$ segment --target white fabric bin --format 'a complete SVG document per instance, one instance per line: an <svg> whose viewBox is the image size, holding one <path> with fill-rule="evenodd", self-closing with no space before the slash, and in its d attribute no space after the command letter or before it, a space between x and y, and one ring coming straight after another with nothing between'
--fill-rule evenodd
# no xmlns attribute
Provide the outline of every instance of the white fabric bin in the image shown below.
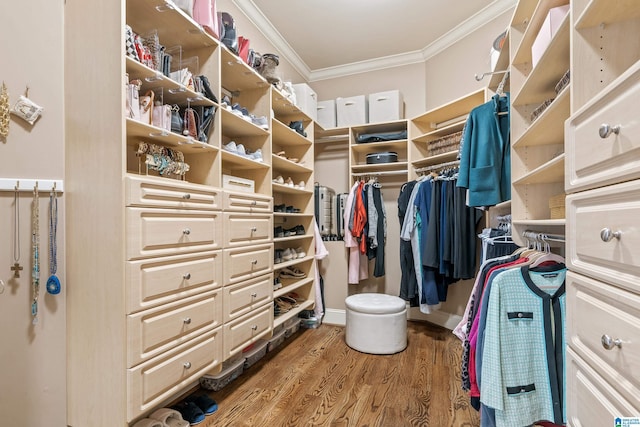
<svg viewBox="0 0 640 427"><path fill-rule="evenodd" d="M362 125L368 123L368 106L365 94L356 96L336 99L337 127L345 127Z"/></svg>
<svg viewBox="0 0 640 427"><path fill-rule="evenodd" d="M293 84L294 91L296 95L296 106L304 113L315 121L317 121L317 96L315 92L311 88L311 87L304 83L299 84Z"/></svg>
<svg viewBox="0 0 640 427"><path fill-rule="evenodd" d="M336 104L335 100L328 100L324 101L319 101L317 105L317 121L320 126L324 129L330 129L336 127Z"/></svg>
<svg viewBox="0 0 640 427"><path fill-rule="evenodd" d="M369 123L375 123L399 120L404 119L404 106L402 94L397 90L391 90L393 91L388 91L369 94L368 98L369 112Z"/></svg>

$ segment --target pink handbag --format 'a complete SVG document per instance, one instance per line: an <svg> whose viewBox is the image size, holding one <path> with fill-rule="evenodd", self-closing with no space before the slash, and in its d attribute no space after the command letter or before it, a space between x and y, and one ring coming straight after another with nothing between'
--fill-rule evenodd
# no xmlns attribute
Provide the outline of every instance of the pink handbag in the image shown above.
<svg viewBox="0 0 640 427"><path fill-rule="evenodd" d="M218 40L220 39L219 26L217 15L216 0L194 0L193 16L194 20L204 28L206 32Z"/></svg>

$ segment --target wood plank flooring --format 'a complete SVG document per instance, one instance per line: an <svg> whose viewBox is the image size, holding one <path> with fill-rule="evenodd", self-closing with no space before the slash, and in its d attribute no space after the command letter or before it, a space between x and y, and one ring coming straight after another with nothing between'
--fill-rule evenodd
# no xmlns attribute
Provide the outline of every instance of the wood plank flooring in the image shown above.
<svg viewBox="0 0 640 427"><path fill-rule="evenodd" d="M302 329L220 391L207 393L219 404L219 410L199 425L205 427L224 426L243 427L317 426L388 427L421 426L444 427L479 427L478 413L469 405L469 400L460 387L460 369L461 343L449 330L422 322L408 322L409 345L406 350L394 355L371 355L358 352L348 347L344 341L344 328L323 324L317 329Z"/></svg>

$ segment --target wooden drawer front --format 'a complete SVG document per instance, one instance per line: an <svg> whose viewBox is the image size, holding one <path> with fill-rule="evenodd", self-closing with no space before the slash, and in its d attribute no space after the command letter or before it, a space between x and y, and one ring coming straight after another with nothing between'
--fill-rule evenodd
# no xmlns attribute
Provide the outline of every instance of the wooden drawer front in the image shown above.
<svg viewBox="0 0 640 427"><path fill-rule="evenodd" d="M243 214L239 213L224 213L224 228L223 235L225 247L233 247L251 244L265 243L273 240L273 217L271 214L267 215Z"/></svg>
<svg viewBox="0 0 640 427"><path fill-rule="evenodd" d="M257 213L265 212L272 213L273 209L272 201L272 197L267 197L259 194L251 193L238 193L223 191L223 210Z"/></svg>
<svg viewBox="0 0 640 427"><path fill-rule="evenodd" d="M147 260L130 261L126 263L127 293L127 310L128 314L175 301L217 288L222 286L222 250L209 252L158 258Z"/></svg>
<svg viewBox="0 0 640 427"><path fill-rule="evenodd" d="M134 208L127 208L127 230L126 234L127 244L127 255L129 259L167 255L174 255L178 253L220 249L222 240L222 213L215 212Z"/></svg>
<svg viewBox="0 0 640 427"><path fill-rule="evenodd" d="M273 259L273 244L264 245L232 249L226 249L223 251L224 273L224 285L235 283L246 280L266 274L272 271Z"/></svg>
<svg viewBox="0 0 640 427"><path fill-rule="evenodd" d="M640 230L640 180L625 183L571 195L567 199L567 229L568 264L571 269L640 293ZM600 233L605 228L614 233L620 232L620 237L605 242Z"/></svg>
<svg viewBox="0 0 640 427"><path fill-rule="evenodd" d="M602 376L631 401L640 399L640 339L640 296L569 271L567 275L567 325L570 345L585 361L600 372ZM621 341L620 347L615 346L607 351L601 340L606 336Z"/></svg>
<svg viewBox="0 0 640 427"><path fill-rule="evenodd" d="M207 330L213 329L221 325L223 320L222 305L222 290L214 290L179 302L165 305L131 315L127 317L128 355L128 366L132 367L141 362L162 353L175 346L191 339Z"/></svg>
<svg viewBox="0 0 640 427"><path fill-rule="evenodd" d="M566 124L567 157L566 187L569 192L606 185L640 177L640 125L638 101L640 94L640 62L602 91L602 95L592 101L574 115ZM606 138L600 137L599 130L603 124L620 127L619 134L612 133Z"/></svg>
<svg viewBox="0 0 640 427"><path fill-rule="evenodd" d="M181 345L166 353L141 364L127 371L128 404L127 421L130 421L145 412L157 406L196 382L200 377L220 363L222 358L222 328L218 328L213 331L209 331L186 343Z"/></svg>
<svg viewBox="0 0 640 427"><path fill-rule="evenodd" d="M126 206L142 206L175 208L209 210L222 210L222 201L221 190L212 188L208 186L187 183L175 180L168 183L166 179L160 181L148 178L127 176L125 179L125 184Z"/></svg>
<svg viewBox="0 0 640 427"><path fill-rule="evenodd" d="M224 325L224 360L240 351L253 342L267 334L272 329L273 321L273 305L270 303L248 315Z"/></svg>
<svg viewBox="0 0 640 427"><path fill-rule="evenodd" d="M574 427L591 427L614 426L614 418L619 417L637 417L640 412L630 403L621 396L593 369L569 348L566 353L567 385L567 425Z"/></svg>
<svg viewBox="0 0 640 427"><path fill-rule="evenodd" d="M250 312L260 306L273 300L273 274L269 274L252 280L235 284L235 285L226 286L223 291L224 323L228 322Z"/></svg>

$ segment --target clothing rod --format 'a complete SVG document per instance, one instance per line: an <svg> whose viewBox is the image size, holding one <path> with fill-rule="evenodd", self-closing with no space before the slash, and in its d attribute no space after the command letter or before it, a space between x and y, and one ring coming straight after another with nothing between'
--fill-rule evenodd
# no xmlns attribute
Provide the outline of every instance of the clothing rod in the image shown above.
<svg viewBox="0 0 640 427"><path fill-rule="evenodd" d="M39 191L49 191L54 190L62 193L64 190L63 180L32 179L12 178L0 178L0 191L20 191L29 192L33 191L37 184Z"/></svg>
<svg viewBox="0 0 640 427"><path fill-rule="evenodd" d="M456 166L460 164L460 160L456 160L454 161L453 161L437 164L432 165L419 168L417 168L414 170L417 174L418 173L426 171L431 171L443 168L450 166Z"/></svg>
<svg viewBox="0 0 640 427"><path fill-rule="evenodd" d="M354 177L371 176L397 175L403 175L407 173L406 171L381 171L377 172L370 172L354 173L350 174Z"/></svg>
<svg viewBox="0 0 640 427"><path fill-rule="evenodd" d="M542 233L530 230L526 230L522 232L523 238L528 239L532 239L539 242L556 242L565 243L565 236L563 235Z"/></svg>
<svg viewBox="0 0 640 427"><path fill-rule="evenodd" d="M503 74L509 72L509 70L501 70L499 71L487 72L480 74L475 74L475 78L477 81L481 81L485 77L491 75L499 74Z"/></svg>

